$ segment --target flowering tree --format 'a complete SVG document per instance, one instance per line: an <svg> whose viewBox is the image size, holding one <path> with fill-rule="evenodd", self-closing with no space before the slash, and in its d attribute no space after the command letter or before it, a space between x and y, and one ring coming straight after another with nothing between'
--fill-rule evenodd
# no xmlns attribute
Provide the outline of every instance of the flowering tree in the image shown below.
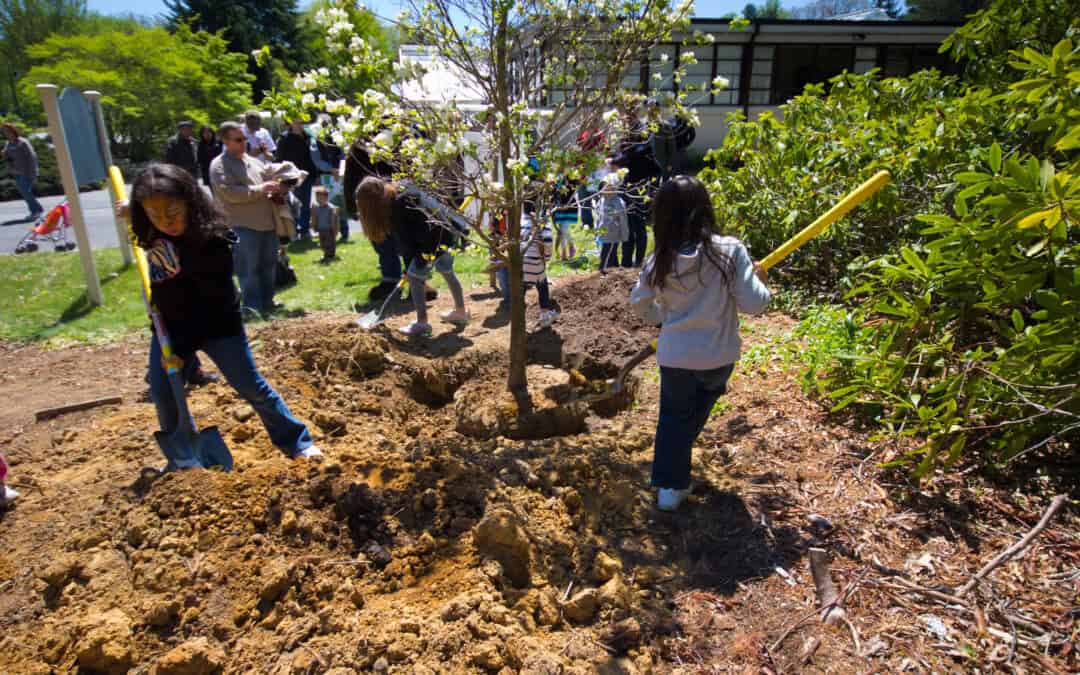
<svg viewBox="0 0 1080 675"><path fill-rule="evenodd" d="M295 95L279 99L279 106L331 114L330 132L339 144L365 138L369 154L397 166L398 178L407 180L445 202L455 205L470 196L483 206L468 216L472 238L493 250L495 257L508 267L511 289L509 390L526 401L526 335L522 280L521 214L526 203L533 204L539 217L545 216L559 190L587 177L604 159L595 149L585 151L575 142L580 131L604 129L613 136L624 132L623 113L635 110L645 96L640 75L651 48L688 29L693 0L406 0L407 7L398 18L404 41L426 46L466 89L484 102L476 111L454 102L410 99L406 85L389 92L347 92L337 85L343 77L351 77L355 68L367 67L373 50L353 35L341 4L321 14L330 36L339 39L338 63L297 77ZM696 114L688 108L702 92L687 86L667 94L664 103L696 124ZM396 65L397 82L417 82L430 70L416 62L401 62ZM673 67L674 82L679 82L694 59L690 48ZM485 224L504 218L506 235L497 238ZM708 43L711 37L694 33L689 42Z"/></svg>

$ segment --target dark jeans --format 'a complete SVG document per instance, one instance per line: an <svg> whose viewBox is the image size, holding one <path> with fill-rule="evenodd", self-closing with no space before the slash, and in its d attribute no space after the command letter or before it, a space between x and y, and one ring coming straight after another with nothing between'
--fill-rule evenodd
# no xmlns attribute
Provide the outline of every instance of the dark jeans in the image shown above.
<svg viewBox="0 0 1080 675"><path fill-rule="evenodd" d="M18 175L14 176L16 188L21 197L26 203L31 215L36 215L41 214L44 210L42 206L33 194L33 180L30 176Z"/></svg>
<svg viewBox="0 0 1080 675"><path fill-rule="evenodd" d="M333 230L319 230L318 234L320 246L324 256L324 258L329 259L335 257L336 253L336 240Z"/></svg>
<svg viewBox="0 0 1080 675"><path fill-rule="evenodd" d="M548 280L545 278L544 280L537 282L529 282L525 284L526 289L530 287L535 287L537 290L539 298L539 305L542 310L548 310L552 309L550 298L550 288Z"/></svg>
<svg viewBox="0 0 1080 675"><path fill-rule="evenodd" d="M599 270L602 270L619 266L618 252L619 244L615 243L602 243L601 248L599 266Z"/></svg>
<svg viewBox="0 0 1080 675"><path fill-rule="evenodd" d="M391 235L387 239L380 243L372 242L373 247L377 253L378 257L378 263L382 278L383 283L390 282L397 283L402 278L404 267L403 261L399 253L399 249L395 238Z"/></svg>
<svg viewBox="0 0 1080 675"><path fill-rule="evenodd" d="M502 295L502 302L508 306L510 305L511 297L509 270L505 265L496 271L496 279Z"/></svg>
<svg viewBox="0 0 1080 675"><path fill-rule="evenodd" d="M656 434L651 483L655 488L686 489L690 484L692 446L705 425L713 407L721 395L725 393L728 380L733 372L734 363L717 369L701 370L661 367L661 383L660 410Z"/></svg>
<svg viewBox="0 0 1080 675"><path fill-rule="evenodd" d="M340 208L339 223L340 240L343 242L348 241L350 232L348 216L346 214L344 208Z"/></svg>
<svg viewBox="0 0 1080 675"><path fill-rule="evenodd" d="M313 187L318 177L316 172L312 172L305 180L305 181L295 188L294 193L301 205L299 218L296 223L297 233L302 238L306 238L310 236L310 230L311 200Z"/></svg>
<svg viewBox="0 0 1080 675"><path fill-rule="evenodd" d="M233 230L237 234L238 242L234 249L235 270L239 281L244 309L261 313L272 309L275 289L275 276L279 242L275 231L258 231L247 228L238 227Z"/></svg>
<svg viewBox="0 0 1080 675"><path fill-rule="evenodd" d="M227 382L251 405L259 416L273 444L290 457L312 445L313 441L306 426L294 417L280 396L258 371L245 334L209 340L202 345L202 351L215 363ZM160 345L155 335L151 341L148 371L151 397L155 405L161 430L167 434L177 430L178 412L167 374L162 366ZM191 360L194 355L188 355L187 360Z"/></svg>
<svg viewBox="0 0 1080 675"><path fill-rule="evenodd" d="M648 243L648 236L646 226L646 214L636 209L630 208L627 215L629 230L629 239L622 244L622 267L642 267Z"/></svg>

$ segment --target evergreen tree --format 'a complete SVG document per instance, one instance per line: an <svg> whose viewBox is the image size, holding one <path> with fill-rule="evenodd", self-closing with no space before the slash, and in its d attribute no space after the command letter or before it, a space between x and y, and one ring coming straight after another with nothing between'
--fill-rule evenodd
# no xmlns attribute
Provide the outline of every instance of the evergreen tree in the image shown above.
<svg viewBox="0 0 1080 675"><path fill-rule="evenodd" d="M989 4L989 0L907 0L908 10L906 18L913 20L926 21L947 21L960 22L965 21L966 17L984 8Z"/></svg>
<svg viewBox="0 0 1080 675"><path fill-rule="evenodd" d="M899 17L903 12L898 1L899 0L875 0L875 6L880 9L884 10L889 17L894 19Z"/></svg>
<svg viewBox="0 0 1080 675"><path fill-rule="evenodd" d="M247 55L249 60L248 71L256 77L253 87L254 100L261 100L263 92L274 88L273 73L270 68L259 66L251 56L252 52L268 44L274 58L282 63L287 70L294 72L302 71L311 65L310 44L302 29L296 0L164 0L170 12L169 21L172 26L186 22L194 30L213 32L221 31L231 51Z"/></svg>

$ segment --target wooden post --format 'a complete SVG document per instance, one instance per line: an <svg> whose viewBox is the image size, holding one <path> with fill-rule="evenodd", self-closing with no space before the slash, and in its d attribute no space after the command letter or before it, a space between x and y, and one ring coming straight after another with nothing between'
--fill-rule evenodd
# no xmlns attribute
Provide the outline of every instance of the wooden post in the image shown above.
<svg viewBox="0 0 1080 675"><path fill-rule="evenodd" d="M48 126L57 158L57 162L77 239L87 290L87 296L92 304L99 306L103 303L103 296L95 264L87 227L80 200L79 190L60 114L58 96L58 86L50 84L40 84L36 87L41 98L48 118Z"/></svg>
<svg viewBox="0 0 1080 675"><path fill-rule="evenodd" d="M90 101L95 117L99 140L106 169L113 165L113 160L107 131L100 102L101 92L90 90L82 93ZM118 238L118 242L125 266L131 265L134 261L129 232L125 222L116 215L113 209L113 218ZM111 181L107 181L109 191L111 196L110 205L114 204L119 198L112 189Z"/></svg>

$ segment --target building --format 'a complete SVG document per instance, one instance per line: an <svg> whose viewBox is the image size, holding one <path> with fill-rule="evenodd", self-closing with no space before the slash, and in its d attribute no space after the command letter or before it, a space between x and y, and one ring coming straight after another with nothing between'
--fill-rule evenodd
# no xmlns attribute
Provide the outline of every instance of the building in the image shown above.
<svg viewBox="0 0 1080 675"><path fill-rule="evenodd" d="M743 30L732 30L727 19L692 19L691 35L676 35L673 42L654 47L647 61L627 72L622 86L654 95L693 85L699 93L689 93L687 99L697 111L701 122L692 151L701 152L720 144L727 130L726 116L737 110L752 119L765 110L778 112L780 105L801 92L807 83L821 82L845 71L863 73L878 67L885 76L904 76L928 67L950 72L954 66L947 55L937 53L942 42L957 25L886 20L871 11L849 15L845 20L756 20ZM693 50L698 63L688 66L682 84L673 82L672 73L682 51ZM719 75L730 81L730 88L718 94L710 94L711 82ZM713 36L711 44L688 46L681 44L693 38L693 32ZM562 91L549 92L547 106L562 101Z"/></svg>

